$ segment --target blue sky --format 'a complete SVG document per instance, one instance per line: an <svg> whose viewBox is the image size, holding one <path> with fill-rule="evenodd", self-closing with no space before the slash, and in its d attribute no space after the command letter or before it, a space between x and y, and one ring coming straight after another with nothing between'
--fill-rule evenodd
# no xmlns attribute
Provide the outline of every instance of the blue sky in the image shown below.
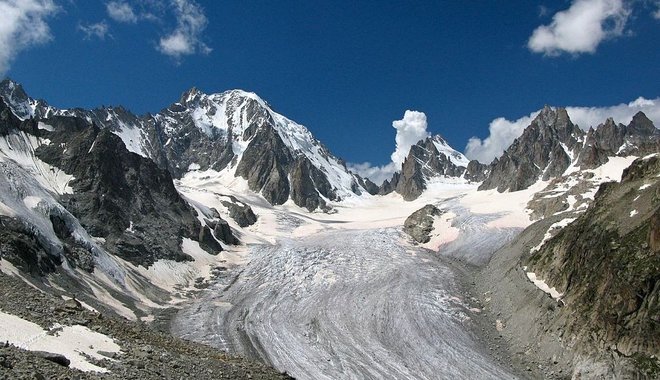
<svg viewBox="0 0 660 380"><path fill-rule="evenodd" d="M77 0L0 0L0 72L23 84L29 94L62 108L121 104L136 113L156 112L177 100L181 93L194 85L208 93L238 88L256 92L279 112L307 127L336 154L349 162L388 165L396 144L392 121L401 119L407 109L425 113L428 133L441 133L457 150L464 151L470 137L488 138L498 117L504 117L506 134L516 135L516 121L523 121L544 105L598 107L623 106L641 97L653 102L645 107L657 107L660 81L660 2L648 0L496 1L226 1L160 0L111 1ZM471 155L477 158L486 141L474 141ZM495 137L490 150L500 151ZM482 160L487 161L493 153L483 154Z"/></svg>

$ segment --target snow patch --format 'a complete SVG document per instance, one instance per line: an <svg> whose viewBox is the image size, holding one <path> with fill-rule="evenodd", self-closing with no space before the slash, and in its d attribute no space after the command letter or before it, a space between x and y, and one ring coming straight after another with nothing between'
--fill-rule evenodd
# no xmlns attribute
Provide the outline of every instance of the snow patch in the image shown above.
<svg viewBox="0 0 660 380"><path fill-rule="evenodd" d="M433 229L430 235L430 241L420 246L430 249L434 251L438 251L442 245L456 240L459 236L460 230L457 228L452 226L452 221L457 215L452 212L446 212L434 218Z"/></svg>
<svg viewBox="0 0 660 380"><path fill-rule="evenodd" d="M61 170L44 162L35 156L34 151L41 145L48 145L50 141L20 131L20 132L7 135L0 137L0 162L12 161L26 170L43 186L48 189L57 194L73 194L73 189L68 185L74 178Z"/></svg>
<svg viewBox="0 0 660 380"><path fill-rule="evenodd" d="M630 213L630 217L633 217L638 214L638 211L636 210L632 210Z"/></svg>
<svg viewBox="0 0 660 380"><path fill-rule="evenodd" d="M115 121L119 128L112 131L113 133L121 138L125 146L129 151L140 155L144 157L149 158L144 149L144 139L141 132L140 128L132 125L128 125L123 122L117 118ZM112 113L108 113L108 118L112 117Z"/></svg>
<svg viewBox="0 0 660 380"><path fill-rule="evenodd" d="M539 251L545 243L553 237L558 231L572 223L577 218L566 218L551 225L540 243L536 246L531 249L529 253L533 253Z"/></svg>
<svg viewBox="0 0 660 380"><path fill-rule="evenodd" d="M652 184L645 184L641 186L640 186L639 190L641 191L646 189L652 186L650 185Z"/></svg>
<svg viewBox="0 0 660 380"><path fill-rule="evenodd" d="M555 287L551 287L543 280L537 278L535 272L526 272L527 276L530 281L538 288L544 292L550 295L555 300L559 301L564 294L558 292Z"/></svg>
<svg viewBox="0 0 660 380"><path fill-rule="evenodd" d="M12 209L2 202L0 200L0 215L6 216L13 217L16 215L13 209Z"/></svg>
<svg viewBox="0 0 660 380"><path fill-rule="evenodd" d="M42 200L42 198L34 196L26 196L23 200L25 206L31 209L35 209Z"/></svg>
<svg viewBox="0 0 660 380"><path fill-rule="evenodd" d="M91 330L81 325L63 326L56 324L47 331L40 326L17 316L0 311L0 341L11 343L22 349L32 351L44 351L63 355L71 361L70 367L87 372L108 372L107 369L90 363L85 356L86 355L98 360L112 360L98 352L120 353L121 347L115 343L113 339L103 334Z"/></svg>
<svg viewBox="0 0 660 380"><path fill-rule="evenodd" d="M228 258L229 254L224 251L216 255L212 255L203 250L199 245L199 243L188 238L184 238L181 245L182 251L193 258L193 262L177 262L173 260L159 260L147 268L140 266L136 267L129 263L125 264L132 267L153 284L158 287L169 292L173 295L178 291L192 288L193 283L197 278L210 279L211 272L214 267L220 265L224 262L229 262Z"/></svg>
<svg viewBox="0 0 660 380"><path fill-rule="evenodd" d="M40 121L39 123L38 121L38 129L49 131L54 131L54 127L50 125L44 123Z"/></svg>
<svg viewBox="0 0 660 380"><path fill-rule="evenodd" d="M77 303L78 301L82 307L92 312L97 313L98 313L98 310L86 303L80 300L76 299ZM74 298L64 295L62 295L61 298L66 301L69 300L73 299Z"/></svg>

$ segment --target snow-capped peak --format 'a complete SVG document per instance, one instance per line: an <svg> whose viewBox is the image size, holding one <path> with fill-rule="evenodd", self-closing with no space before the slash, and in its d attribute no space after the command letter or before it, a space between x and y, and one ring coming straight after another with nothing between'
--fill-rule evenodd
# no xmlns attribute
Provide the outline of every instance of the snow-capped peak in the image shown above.
<svg viewBox="0 0 660 380"><path fill-rule="evenodd" d="M467 167L470 160L461 153L452 148L440 135L436 135L431 138L438 152L444 154L454 165L458 166Z"/></svg>
<svg viewBox="0 0 660 380"><path fill-rule="evenodd" d="M248 131L265 125L272 126L294 157L301 154L307 157L311 163L325 173L328 177L329 182L343 193L344 188L349 193L354 179L342 162L333 156L312 134L307 128L274 111L269 104L255 93L238 89L207 95L194 88L182 95L181 105L188 109L195 125L208 136L227 135L231 133L233 154L240 157L247 148L253 131Z"/></svg>

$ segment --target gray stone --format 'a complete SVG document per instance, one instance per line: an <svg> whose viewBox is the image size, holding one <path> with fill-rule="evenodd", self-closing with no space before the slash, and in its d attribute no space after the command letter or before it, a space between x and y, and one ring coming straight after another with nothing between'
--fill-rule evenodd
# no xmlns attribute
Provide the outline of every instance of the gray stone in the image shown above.
<svg viewBox="0 0 660 380"><path fill-rule="evenodd" d="M434 217L440 216L443 212L436 207L429 204L411 214L404 222L404 232L411 236L416 243L427 243L430 239L430 233L432 232L433 228Z"/></svg>

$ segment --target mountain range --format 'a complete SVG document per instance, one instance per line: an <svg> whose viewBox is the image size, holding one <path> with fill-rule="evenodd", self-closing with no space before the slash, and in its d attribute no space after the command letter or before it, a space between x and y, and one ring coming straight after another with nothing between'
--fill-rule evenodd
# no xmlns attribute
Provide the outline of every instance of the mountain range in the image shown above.
<svg viewBox="0 0 660 380"><path fill-rule="evenodd" d="M596 345L615 345L617 354L651 360L657 356L657 339L643 340L644 336L658 336L658 190L660 132L641 111L625 126L610 119L588 130L572 123L566 109L546 106L516 140L490 164L468 159L438 134L413 144L400 170L380 186L352 172L303 126L280 114L256 94L240 90L207 95L194 87L159 113L137 116L122 107L59 109L27 95L21 85L7 78L0 83L0 244L2 263L14 274L42 279L30 282L44 291L60 288L130 319L150 318L152 306L175 301L180 294L164 285L169 280L163 273L178 265L185 265L185 281L190 281L204 264L208 266L234 246L262 243L269 237L259 236L259 225L271 216L296 227L303 218L337 213L360 202L387 200L405 203L431 199L435 188L462 187L483 194L525 194L531 198L525 205L524 231L518 230L485 256L490 261L481 277L487 282L518 283L524 270L555 285L567 297L551 297L553 309L561 301L569 304L557 313L538 312L537 320L550 318L576 337L582 354L596 356ZM419 210L406 223L406 229L416 231L423 220L423 236L414 239L426 244L450 212L432 205ZM189 184L200 182L217 184L225 193ZM623 272L625 281L614 282L603 273ZM639 208L628 209L635 196L645 201ZM578 331L589 324L598 338ZM537 339L551 340L549 333L536 332ZM253 208L273 210L273 215L254 212ZM511 292L528 305L528 295ZM214 267L215 275L221 277L225 267ZM629 226L622 215L636 216ZM615 260L607 252L621 253ZM496 291L492 297L509 297Z"/></svg>

